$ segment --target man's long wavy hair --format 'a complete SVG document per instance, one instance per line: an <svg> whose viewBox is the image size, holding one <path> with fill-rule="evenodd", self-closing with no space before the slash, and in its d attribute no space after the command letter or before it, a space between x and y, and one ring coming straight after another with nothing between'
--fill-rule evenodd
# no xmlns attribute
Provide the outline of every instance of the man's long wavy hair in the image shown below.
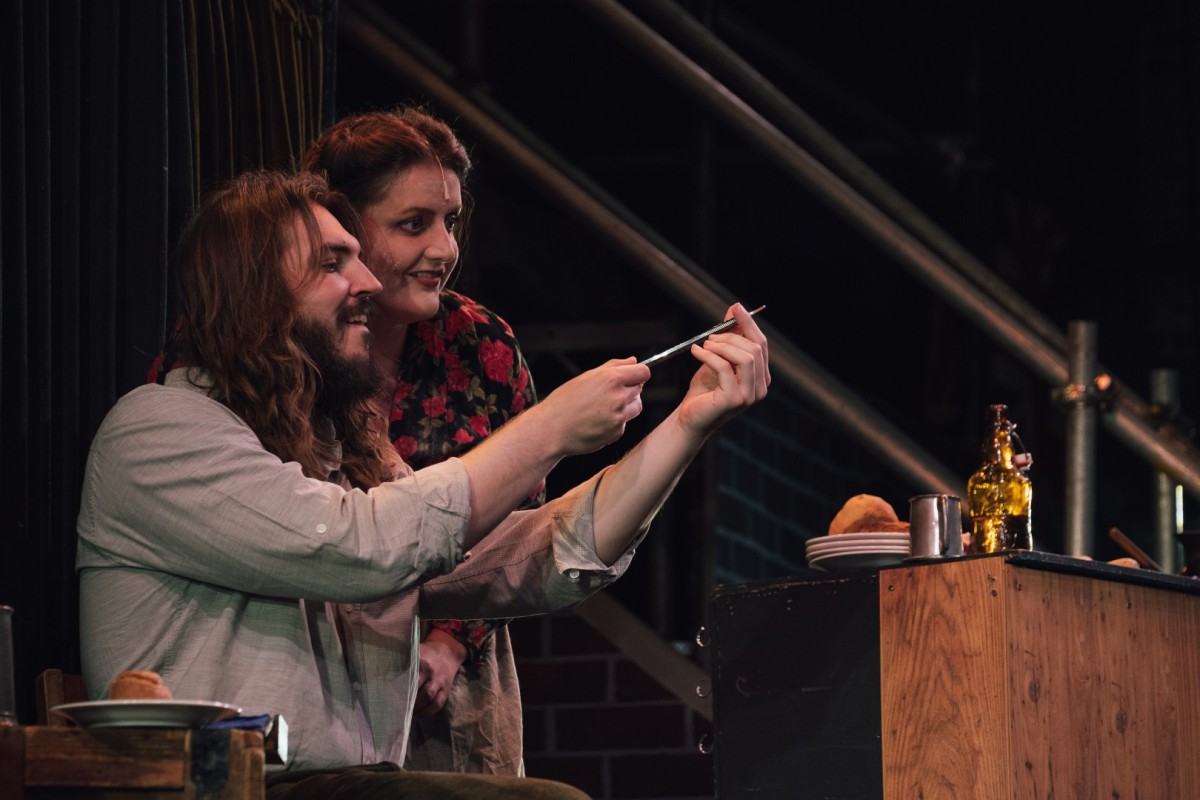
<svg viewBox="0 0 1200 800"><path fill-rule="evenodd" d="M298 304L285 272L296 241L297 219L311 241L311 261L306 267L314 280L320 273L321 236L312 205L324 206L352 235L360 232L357 216L345 195L330 190L324 179L311 174L293 175L264 171L243 174L207 196L182 233L178 253L178 279L182 319L179 344L183 364L204 369L213 383L212 393L250 426L266 449L285 461L298 462L307 476L328 480L331 466L340 468L353 485L367 489L393 477L398 458L367 400L342 408L319 408L323 378L312 358L297 341ZM330 419L342 449L339 460L335 441L317 431L323 417Z"/></svg>

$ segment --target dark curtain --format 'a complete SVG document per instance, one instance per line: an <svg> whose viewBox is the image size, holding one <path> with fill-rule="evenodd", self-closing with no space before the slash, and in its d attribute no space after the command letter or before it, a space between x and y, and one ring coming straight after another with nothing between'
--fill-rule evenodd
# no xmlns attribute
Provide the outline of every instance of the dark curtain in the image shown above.
<svg viewBox="0 0 1200 800"><path fill-rule="evenodd" d="M193 87L196 138L195 170L201 192L240 172L264 166L282 169L293 169L308 144L330 120L321 115L333 86L333 47L323 34L335 33L332 25L333 3L304 0L247 3L243 0L193 0L187 4L194 80Z"/></svg>
<svg viewBox="0 0 1200 800"><path fill-rule="evenodd" d="M0 450L5 523L0 530L0 604L12 605L19 720L33 722L33 677L45 667L79 670L77 584L73 566L82 469L92 435L115 398L140 384L174 316L169 253L199 191L249 166L290 167L323 119L331 77L334 0L242 4L203 0L16 0L5 5L0 36Z"/></svg>

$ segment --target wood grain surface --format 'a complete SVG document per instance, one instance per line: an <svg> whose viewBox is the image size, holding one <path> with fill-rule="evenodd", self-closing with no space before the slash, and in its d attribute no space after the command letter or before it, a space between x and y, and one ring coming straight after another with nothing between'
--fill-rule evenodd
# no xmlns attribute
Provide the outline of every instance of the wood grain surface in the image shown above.
<svg viewBox="0 0 1200 800"><path fill-rule="evenodd" d="M261 733L241 730L214 732L138 728L91 730L58 726L0 727L0 796L6 800L25 797L73 799L135 797L145 800L263 800L264 757Z"/></svg>
<svg viewBox="0 0 1200 800"><path fill-rule="evenodd" d="M1017 567L995 557L885 570L880 581L881 704L885 799L942 798L1200 798L1200 761L1195 756L1200 737L1200 596L1090 577Z"/></svg>

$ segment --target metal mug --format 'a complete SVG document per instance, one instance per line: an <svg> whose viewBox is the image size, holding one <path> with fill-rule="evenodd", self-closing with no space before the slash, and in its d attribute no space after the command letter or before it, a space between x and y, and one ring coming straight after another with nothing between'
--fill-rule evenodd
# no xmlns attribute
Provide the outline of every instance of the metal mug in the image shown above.
<svg viewBox="0 0 1200 800"><path fill-rule="evenodd" d="M956 496L939 494L923 494L910 498L910 558L934 558L955 557L963 555L960 499Z"/></svg>

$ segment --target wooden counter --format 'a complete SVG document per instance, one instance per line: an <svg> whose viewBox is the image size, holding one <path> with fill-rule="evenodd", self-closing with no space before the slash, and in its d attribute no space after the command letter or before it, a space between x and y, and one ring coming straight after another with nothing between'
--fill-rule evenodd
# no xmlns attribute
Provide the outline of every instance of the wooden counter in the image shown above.
<svg viewBox="0 0 1200 800"><path fill-rule="evenodd" d="M4 800L66 800L137 798L144 800L262 800L264 767L263 736L258 731L134 728L85 729L61 726L0 726L0 797Z"/></svg>
<svg viewBox="0 0 1200 800"><path fill-rule="evenodd" d="M718 798L884 798L888 800L951 798L1200 798L1200 581L1034 553L965 558L803 579L722 587L713 595L712 632Z"/></svg>

